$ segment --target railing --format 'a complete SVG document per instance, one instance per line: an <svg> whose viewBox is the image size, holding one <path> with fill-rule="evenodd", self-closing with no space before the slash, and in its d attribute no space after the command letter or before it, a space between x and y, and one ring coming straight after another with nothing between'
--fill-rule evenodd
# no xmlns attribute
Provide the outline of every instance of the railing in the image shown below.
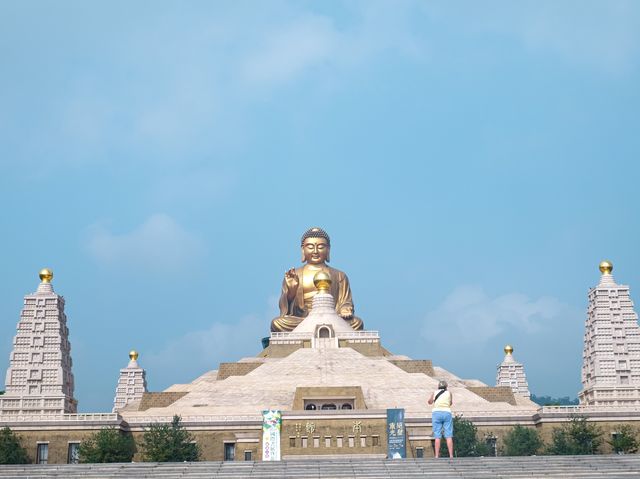
<svg viewBox="0 0 640 479"><path fill-rule="evenodd" d="M39 422L43 421L66 422L108 421L117 421L122 418L116 413L81 413L79 414L30 414L4 415L0 416L0 423L5 422Z"/></svg>
<svg viewBox="0 0 640 479"><path fill-rule="evenodd" d="M181 421L183 424L190 423L205 423L228 422L246 422L250 421L255 422L262 422L262 415L199 415L197 416L181 416ZM171 423L173 416L130 416L126 418L127 424L134 425L156 423Z"/></svg>
<svg viewBox="0 0 640 479"><path fill-rule="evenodd" d="M300 340L311 339L314 334L307 332L272 332L270 335L270 340ZM335 335L340 339L372 339L370 338L379 339L379 331L354 331L352 332L339 332Z"/></svg>
<svg viewBox="0 0 640 479"><path fill-rule="evenodd" d="M471 411L467 410L463 411L456 411L455 408L453 414L456 416L460 416L463 418L472 418L475 420L479 418L519 418L517 419L526 418L532 419L536 410L485 410ZM406 413L407 420L416 420L430 418L431 413L430 411L423 414Z"/></svg>
<svg viewBox="0 0 640 479"><path fill-rule="evenodd" d="M272 332L270 336L270 340L300 340L309 339L313 336L312 333L307 332L303 333L299 332Z"/></svg>
<svg viewBox="0 0 640 479"><path fill-rule="evenodd" d="M337 336L340 339L359 339L368 338L379 339L379 331L352 331L354 332L338 333Z"/></svg>
<svg viewBox="0 0 640 479"><path fill-rule="evenodd" d="M616 412L631 412L640 413L640 406L598 406L576 405L570 406L543 406L540 412L544 414L547 413L561 413L570 414Z"/></svg>

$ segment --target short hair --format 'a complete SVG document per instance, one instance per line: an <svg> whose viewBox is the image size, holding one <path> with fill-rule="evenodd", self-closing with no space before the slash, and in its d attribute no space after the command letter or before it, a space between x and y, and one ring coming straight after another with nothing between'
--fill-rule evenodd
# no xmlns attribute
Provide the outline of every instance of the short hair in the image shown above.
<svg viewBox="0 0 640 479"><path fill-rule="evenodd" d="M301 241L301 245L303 245L306 239L311 238L324 238L330 247L330 239L328 234L321 228L317 227L314 227L307 230L302 236Z"/></svg>
<svg viewBox="0 0 640 479"><path fill-rule="evenodd" d="M438 384L438 389L447 389L448 385L446 381L444 380L440 380Z"/></svg>

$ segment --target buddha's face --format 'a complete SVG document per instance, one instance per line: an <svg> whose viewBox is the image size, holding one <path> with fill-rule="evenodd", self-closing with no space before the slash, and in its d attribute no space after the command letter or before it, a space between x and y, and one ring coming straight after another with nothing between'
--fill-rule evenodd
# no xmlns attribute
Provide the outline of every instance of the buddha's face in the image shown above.
<svg viewBox="0 0 640 479"><path fill-rule="evenodd" d="M303 261L309 264L323 264L328 261L330 247L329 246L324 238L306 238L302 246Z"/></svg>

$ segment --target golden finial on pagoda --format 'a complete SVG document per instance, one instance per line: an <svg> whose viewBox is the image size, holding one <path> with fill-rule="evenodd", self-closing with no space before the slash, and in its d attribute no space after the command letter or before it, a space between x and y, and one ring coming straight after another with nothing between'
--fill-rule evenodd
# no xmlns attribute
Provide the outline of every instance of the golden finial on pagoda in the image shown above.
<svg viewBox="0 0 640 479"><path fill-rule="evenodd" d="M509 344L505 346L504 349L505 354L510 355L512 355L514 348L510 345Z"/></svg>
<svg viewBox="0 0 640 479"><path fill-rule="evenodd" d="M599 263L599 270L600 270L602 274L611 274L612 270L613 270L613 266L612 262L608 260L605 260Z"/></svg>
<svg viewBox="0 0 640 479"><path fill-rule="evenodd" d="M138 352L134 350L132 350L129 352L129 356L131 360L137 360L139 356Z"/></svg>
<svg viewBox="0 0 640 479"><path fill-rule="evenodd" d="M53 273L52 269L44 268L40 270L39 274L39 278L40 278L42 283L50 283L53 278Z"/></svg>
<svg viewBox="0 0 640 479"><path fill-rule="evenodd" d="M323 271L319 271L314 277L313 281L315 286L319 291L328 292L330 288L331 284L331 278L329 274Z"/></svg>

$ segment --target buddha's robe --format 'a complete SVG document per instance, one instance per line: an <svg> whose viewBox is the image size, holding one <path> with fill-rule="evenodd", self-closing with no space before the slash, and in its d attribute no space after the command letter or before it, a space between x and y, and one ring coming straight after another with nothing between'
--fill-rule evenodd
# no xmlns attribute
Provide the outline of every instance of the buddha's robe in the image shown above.
<svg viewBox="0 0 640 479"><path fill-rule="evenodd" d="M344 272L328 266L315 267L308 265L295 269L299 279L299 283L296 294L292 301L288 301L288 287L285 280L283 280L281 296L279 302L280 316L271 322L271 332L285 332L292 331L308 314L311 309L313 298L317 292L312 281L317 272L324 271L331 276L331 285L329 293L333 296L336 306L336 311L339 315L342 308L349 307L354 311L352 297L348 278ZM353 315L350 319L346 319L354 330L363 330L363 321Z"/></svg>

